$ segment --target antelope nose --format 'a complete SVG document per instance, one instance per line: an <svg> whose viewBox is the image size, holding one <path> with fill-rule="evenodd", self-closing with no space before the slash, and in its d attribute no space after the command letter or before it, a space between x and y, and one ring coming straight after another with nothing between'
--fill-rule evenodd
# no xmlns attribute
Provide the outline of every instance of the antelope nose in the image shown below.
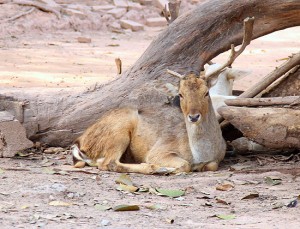
<svg viewBox="0 0 300 229"><path fill-rule="evenodd" d="M196 114L192 115L188 115L188 120L191 122L195 122L199 121L200 117L200 114Z"/></svg>

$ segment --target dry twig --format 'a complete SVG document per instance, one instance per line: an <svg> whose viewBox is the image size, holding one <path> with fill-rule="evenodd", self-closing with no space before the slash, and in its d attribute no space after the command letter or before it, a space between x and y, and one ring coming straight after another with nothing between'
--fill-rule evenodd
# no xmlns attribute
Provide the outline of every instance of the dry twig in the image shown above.
<svg viewBox="0 0 300 229"><path fill-rule="evenodd" d="M41 10L45 12L49 12L54 13L57 17L59 20L61 17L61 16L60 12L56 10L51 7L41 3L35 2L28 0L13 0L13 2L12 3L20 5L32 6L38 8L40 10Z"/></svg>
<svg viewBox="0 0 300 229"><path fill-rule="evenodd" d="M33 7L28 10L28 11L20 13L10 18L6 19L6 21L13 21L19 18L28 14L32 13L35 9L34 7Z"/></svg>

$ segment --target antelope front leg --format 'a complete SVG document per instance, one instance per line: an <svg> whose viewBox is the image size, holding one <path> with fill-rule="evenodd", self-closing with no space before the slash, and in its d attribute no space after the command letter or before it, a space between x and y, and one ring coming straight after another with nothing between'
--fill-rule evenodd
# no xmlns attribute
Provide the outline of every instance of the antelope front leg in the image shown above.
<svg viewBox="0 0 300 229"><path fill-rule="evenodd" d="M153 174L160 169L160 166L152 164L145 163L137 164L132 164L122 163L118 161L111 161L107 166L108 170L111 171L123 173L134 173L149 174Z"/></svg>
<svg viewBox="0 0 300 229"><path fill-rule="evenodd" d="M197 172L204 171L217 171L219 163L215 161L210 161L212 162L206 162L200 163L196 165L193 165L192 170L195 171L199 171Z"/></svg>

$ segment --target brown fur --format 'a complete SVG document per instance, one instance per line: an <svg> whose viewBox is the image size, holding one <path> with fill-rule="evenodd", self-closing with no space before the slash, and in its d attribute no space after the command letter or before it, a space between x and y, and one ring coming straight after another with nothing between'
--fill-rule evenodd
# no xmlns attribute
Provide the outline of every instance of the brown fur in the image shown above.
<svg viewBox="0 0 300 229"><path fill-rule="evenodd" d="M79 150L95 163L97 163L99 169L120 172L134 172L148 174L159 172L163 168L172 168L177 172L188 172L192 170L202 171L205 170L216 170L225 153L225 144L211 104L211 100L207 94L208 90L207 83L194 75L189 75L180 81L179 92L181 95L180 104L184 119L178 109L173 107L168 106L162 107L159 111L150 108L140 111L136 109L128 108L116 109L108 112L93 125L86 130L76 141ZM189 115L196 115L199 114L200 118L198 122L192 122L188 121ZM194 144L191 149L191 141ZM205 137L205 141L201 140Z"/></svg>

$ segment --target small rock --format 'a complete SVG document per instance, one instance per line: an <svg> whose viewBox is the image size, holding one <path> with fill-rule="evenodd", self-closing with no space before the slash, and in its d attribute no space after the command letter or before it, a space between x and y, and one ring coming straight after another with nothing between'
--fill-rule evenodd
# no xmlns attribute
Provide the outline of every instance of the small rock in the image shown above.
<svg viewBox="0 0 300 229"><path fill-rule="evenodd" d="M119 23L115 22L113 22L113 23L109 25L109 27L115 30L117 30L121 29L121 27Z"/></svg>
<svg viewBox="0 0 300 229"><path fill-rule="evenodd" d="M127 11L126 8L117 8L107 11L107 13L112 15L114 18L118 19L122 17Z"/></svg>
<svg viewBox="0 0 300 229"><path fill-rule="evenodd" d="M63 7L62 12L69 16L76 16L80 18L81 19L82 19L86 18L86 14L85 14L82 12L78 10L72 9L64 8Z"/></svg>
<svg viewBox="0 0 300 229"><path fill-rule="evenodd" d="M74 194L74 193L69 193L68 192L67 197L72 199L72 197L73 199L75 195Z"/></svg>
<svg viewBox="0 0 300 229"><path fill-rule="evenodd" d="M127 1L123 0L113 0L114 5L118 7L122 7L127 8L128 6L128 5Z"/></svg>
<svg viewBox="0 0 300 229"><path fill-rule="evenodd" d="M91 43L91 38L85 37L78 37L77 39L79 43Z"/></svg>
<svg viewBox="0 0 300 229"><path fill-rule="evenodd" d="M128 2L128 9L131 10L141 10L143 8L139 3L133 2Z"/></svg>
<svg viewBox="0 0 300 229"><path fill-rule="evenodd" d="M120 20L121 27L125 29L131 29L133 31L139 31L144 29L144 26L142 24L129 20Z"/></svg>
<svg viewBox="0 0 300 229"><path fill-rule="evenodd" d="M114 7L113 5L101 5L99 6L92 6L92 11L97 12L102 12L107 11L115 8Z"/></svg>
<svg viewBox="0 0 300 229"><path fill-rule="evenodd" d="M108 220L105 219L101 220L100 224L103 226L107 226L111 225L111 222Z"/></svg>
<svg viewBox="0 0 300 229"><path fill-rule="evenodd" d="M143 5L153 5L153 0L139 0L139 3Z"/></svg>
<svg viewBox="0 0 300 229"><path fill-rule="evenodd" d="M50 188L53 189L58 192L63 192L67 190L67 187L64 185L59 183L56 183L52 184Z"/></svg>
<svg viewBox="0 0 300 229"><path fill-rule="evenodd" d="M167 25L167 21L166 19L161 17L156 17L158 18L150 18L146 19L146 25L150 27L160 27L165 26Z"/></svg>

